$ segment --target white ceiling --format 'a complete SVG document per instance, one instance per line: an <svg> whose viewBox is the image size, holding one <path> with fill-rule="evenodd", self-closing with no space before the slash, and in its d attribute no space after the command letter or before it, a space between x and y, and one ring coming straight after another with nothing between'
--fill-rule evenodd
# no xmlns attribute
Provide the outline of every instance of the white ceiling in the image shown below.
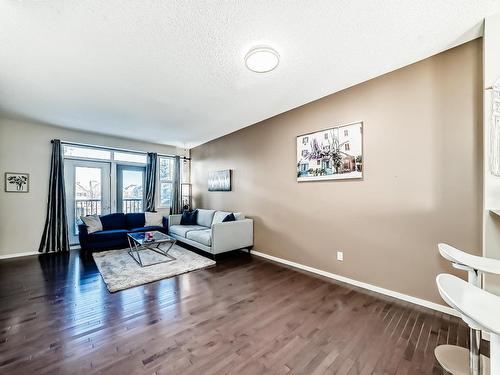
<svg viewBox="0 0 500 375"><path fill-rule="evenodd" d="M230 1L188 0L165 0L62 0L44 1L0 0L0 111L58 125L185 147L192 147L371 78L417 61L481 35L483 17L500 10L500 2L492 0L239 0ZM245 68L243 58L250 48L263 44L274 46L281 56L281 63L275 71L264 74L252 73Z"/></svg>

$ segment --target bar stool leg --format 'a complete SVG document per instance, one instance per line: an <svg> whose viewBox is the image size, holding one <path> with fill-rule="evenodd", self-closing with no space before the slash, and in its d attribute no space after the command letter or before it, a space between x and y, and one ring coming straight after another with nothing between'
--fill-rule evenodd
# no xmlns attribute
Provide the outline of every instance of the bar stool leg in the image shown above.
<svg viewBox="0 0 500 375"><path fill-rule="evenodd" d="M468 350L464 348L453 345L441 345L435 348L435 356L441 366L452 375L483 375L496 374L490 371L490 359L480 354L481 331L470 327L469 330L469 344L470 348ZM468 282L474 286L481 287L481 276L479 272L466 267L463 268L459 265L454 265L455 268L468 270Z"/></svg>
<svg viewBox="0 0 500 375"><path fill-rule="evenodd" d="M476 329L470 328L469 332L470 336L469 341L470 346L469 351L469 369L471 375L481 375L480 345L481 343L481 331ZM480 288L482 283L481 276L477 270L468 270L468 282L471 284Z"/></svg>
<svg viewBox="0 0 500 375"><path fill-rule="evenodd" d="M481 341L481 331L476 329L470 328L470 339L469 362L469 369L471 375L481 375L480 347Z"/></svg>

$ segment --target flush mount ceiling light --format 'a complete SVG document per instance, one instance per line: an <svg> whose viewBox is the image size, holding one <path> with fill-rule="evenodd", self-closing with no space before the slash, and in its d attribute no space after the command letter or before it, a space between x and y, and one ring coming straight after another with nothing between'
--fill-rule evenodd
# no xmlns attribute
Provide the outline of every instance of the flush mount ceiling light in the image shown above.
<svg viewBox="0 0 500 375"><path fill-rule="evenodd" d="M279 54L273 49L269 47L259 47L251 49L246 55L245 58L245 63L248 69L254 72L261 73L269 72L273 70L278 66L279 62Z"/></svg>

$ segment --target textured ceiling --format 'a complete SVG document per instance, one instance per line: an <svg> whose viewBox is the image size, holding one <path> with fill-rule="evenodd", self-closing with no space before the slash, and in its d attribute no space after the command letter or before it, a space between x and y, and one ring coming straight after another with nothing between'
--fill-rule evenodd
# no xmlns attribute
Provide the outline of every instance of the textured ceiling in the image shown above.
<svg viewBox="0 0 500 375"><path fill-rule="evenodd" d="M420 60L481 35L483 18L500 9L500 1L486 0L280 0L189 1L145 0L74 0L42 1L0 0L0 111L62 126L187 147L194 146L379 75ZM263 44L272 45L281 55L281 63L275 71L265 74L252 73L245 68L243 58L251 47Z"/></svg>

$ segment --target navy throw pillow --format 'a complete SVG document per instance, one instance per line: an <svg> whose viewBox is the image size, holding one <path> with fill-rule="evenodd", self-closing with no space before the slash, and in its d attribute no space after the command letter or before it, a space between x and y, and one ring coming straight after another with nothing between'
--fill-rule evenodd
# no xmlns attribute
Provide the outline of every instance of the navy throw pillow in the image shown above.
<svg viewBox="0 0 500 375"><path fill-rule="evenodd" d="M196 225L197 221L197 216L198 210L193 210L195 211L184 211L182 215L180 224L183 225Z"/></svg>
<svg viewBox="0 0 500 375"><path fill-rule="evenodd" d="M122 213L114 213L106 215L100 216L100 219L102 224L103 230L109 230L126 229L127 227L125 215Z"/></svg>
<svg viewBox="0 0 500 375"><path fill-rule="evenodd" d="M236 219L233 213L231 213L227 215L222 221L223 222L229 222L236 221Z"/></svg>
<svg viewBox="0 0 500 375"><path fill-rule="evenodd" d="M127 213L125 215L128 229L133 229L143 227L145 226L145 214L143 213Z"/></svg>

